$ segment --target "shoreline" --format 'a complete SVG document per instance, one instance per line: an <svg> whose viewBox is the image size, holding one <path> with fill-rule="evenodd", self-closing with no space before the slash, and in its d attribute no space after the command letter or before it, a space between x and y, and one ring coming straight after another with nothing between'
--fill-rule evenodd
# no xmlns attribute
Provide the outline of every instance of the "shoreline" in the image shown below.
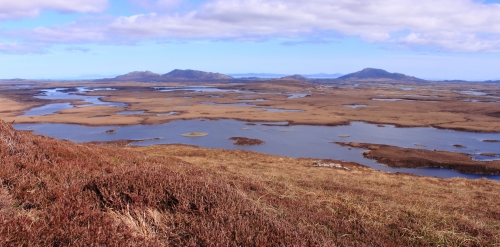
<svg viewBox="0 0 500 247"><path fill-rule="evenodd" d="M452 170L464 173L464 175L458 175L454 174L453 176L462 176L468 179L475 179L475 177L467 175L500 175L500 168L494 171L485 169L484 167L488 167L488 164L500 163L500 161L472 161L467 154L460 153L460 150L442 151L433 151L429 149L409 149L424 153L412 157L412 159L405 160L409 165L392 165L380 159L369 157L365 154L359 153L359 157L363 157L375 159L379 165L395 168L408 168L412 169L421 168L446 168L439 173L434 174L426 172L422 173L414 170L414 172L423 176L451 177L445 170ZM437 162L430 165L414 165L415 161L424 159L435 154L444 153L453 154L451 162L455 162L457 156L463 155L459 161L463 163L468 163L462 165L470 168L463 169L454 165L449 165L444 166ZM90 143L117 146L140 146L140 143L146 141L157 140L157 138L149 138L143 139L140 135L133 139L125 139L128 137L122 136L126 138L112 141L86 141L83 143ZM358 145L351 145L351 147L362 148L366 150L370 150L369 146L390 147L392 155L391 157L396 155L406 148L378 144L362 143ZM200 120L196 124L201 125L206 124L210 126L222 119L197 119ZM370 162L366 163L362 161L355 161L362 165L375 170L384 170L384 168L370 165ZM177 145L183 142L171 141L167 140L168 144L152 144L149 146L168 145ZM294 157L293 155L285 154L274 154L286 157ZM482 165L471 168L470 169L471 163ZM304 155L303 157L315 158L314 155ZM341 159L338 155L334 155L332 159ZM196 145L201 148L210 148L203 145ZM227 150L231 150L231 148L223 147L219 149ZM202 121L214 121L214 123L205 123ZM260 122L260 125L266 126L266 122ZM238 124L250 124L247 122L234 123ZM389 170L392 173L397 173L398 171ZM263 151L255 151L259 153L267 153ZM292 126L290 125L275 125L278 126ZM120 126L106 126L111 128ZM315 157L317 158L325 158L330 156L324 156L326 157ZM73 124L76 126L83 126L78 124ZM236 133L231 136L238 136ZM29 131L34 132L31 128ZM490 178L495 180L498 178ZM146 125L144 128L148 128ZM184 130L188 132L190 130ZM351 161L351 159L345 159ZM411 171L406 172L413 173Z"/></svg>
<svg viewBox="0 0 500 247"><path fill-rule="evenodd" d="M261 122L265 123L280 122L287 122L289 123L282 126L324 126L328 127L347 126L354 122L359 122L377 125L391 125L397 128L432 128L442 130L449 130L458 132L475 133L492 133L490 134L500 133L500 131L490 131L482 130L484 131L457 127L448 128L437 126L433 124L425 126L423 125L408 125L385 122L381 122L357 120L345 121L337 123L331 123L327 124L321 123L297 122L293 120L261 120L240 118L228 117L208 117L198 116L200 117L184 118L179 118L169 119L148 123L144 121L137 124L92 124L84 123L66 122L38 121L28 122L16 119L14 124L64 124L79 125L89 127L97 127L116 126L121 127L142 125L146 126L159 125L175 121L184 121L204 119L209 121L228 120L233 120L251 123Z"/></svg>
<svg viewBox="0 0 500 247"><path fill-rule="evenodd" d="M500 175L500 160L488 161L478 161L474 160L467 154L457 152L441 151L435 151L423 149L409 148L404 148L381 144L362 143L352 142L333 142L336 144L349 147L366 149L367 151L363 153L364 158L369 158L375 160L379 163L394 168L410 168L414 169L423 168L442 168L449 169L468 174L487 175Z"/></svg>

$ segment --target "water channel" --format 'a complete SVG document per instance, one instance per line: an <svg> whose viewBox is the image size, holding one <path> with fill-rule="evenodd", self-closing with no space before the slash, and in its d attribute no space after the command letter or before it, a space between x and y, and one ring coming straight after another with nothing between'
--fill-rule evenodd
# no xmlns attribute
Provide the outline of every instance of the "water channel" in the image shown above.
<svg viewBox="0 0 500 247"><path fill-rule="evenodd" d="M79 142L125 140L141 140L159 138L154 140L136 143L133 145L178 144L185 144L211 148L240 149L285 156L343 160L356 162L380 170L391 172L404 172L428 176L434 176L447 178L456 177L461 177L473 179L484 177L491 179L500 180L500 176L466 174L447 169L429 168L412 169L408 168L392 168L379 164L376 161L362 157L363 149L343 147L331 142L359 142L390 145L406 148L416 148L466 153L476 160L491 160L496 158L481 155L481 153L500 153L500 142L484 142L484 140L500 140L500 133L482 133L460 132L449 130L442 130L431 128L397 128L391 125L378 125L359 122L354 122L347 126L307 126L303 125L289 126L284 123L258 123L249 126L247 122L234 120L222 120L214 121L202 119L196 120L180 120L157 125L141 125L121 127L115 126L90 127L86 126L66 124L16 124L14 128L22 130L33 130L38 134ZM234 146L233 141L227 140L231 137L245 137L263 140L266 144L255 146ZM208 136L195 138L180 135L191 132L207 132ZM111 129L117 130L113 135L104 132ZM465 147L460 149L454 146L458 144Z"/></svg>
<svg viewBox="0 0 500 247"><path fill-rule="evenodd" d="M78 105L77 107L83 107L95 105L99 105L121 107L127 107L128 105L124 103L116 102L108 102L100 100L104 96L92 96L80 95L89 92L100 91L104 91L117 90L113 88L97 88L78 87L74 88L63 88L43 89L40 94L33 96L38 99L55 100L65 100L69 101L80 100L88 103L83 105ZM49 104L42 106L33 108L25 112L22 116L40 116L52 114L65 109L70 109L76 107L68 102L69 103L55 103Z"/></svg>

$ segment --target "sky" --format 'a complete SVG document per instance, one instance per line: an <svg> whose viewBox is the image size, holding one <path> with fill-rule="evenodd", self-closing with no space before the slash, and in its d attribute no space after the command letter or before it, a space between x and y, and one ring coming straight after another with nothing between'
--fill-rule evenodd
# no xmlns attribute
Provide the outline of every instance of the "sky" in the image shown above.
<svg viewBox="0 0 500 247"><path fill-rule="evenodd" d="M426 79L448 79L483 80L500 79L500 0L276 0L26 0L0 0L0 78L54 79L93 75L98 76L113 76L130 72L147 70L163 74L175 69L191 69L224 73L277 73L281 74L350 73L366 68L378 68Z"/></svg>

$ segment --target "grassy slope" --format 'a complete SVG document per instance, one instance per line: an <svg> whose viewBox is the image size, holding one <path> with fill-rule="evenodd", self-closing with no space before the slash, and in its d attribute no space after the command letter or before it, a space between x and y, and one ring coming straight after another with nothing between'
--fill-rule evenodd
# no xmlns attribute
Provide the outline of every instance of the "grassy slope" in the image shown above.
<svg viewBox="0 0 500 247"><path fill-rule="evenodd" d="M285 158L242 151L228 151L181 146L161 146L141 148L129 148L71 143L13 130L10 126L0 122L0 243L6 246L32 245L49 246L86 245L133 246L141 244L149 246L187 245L196 246L234 245L245 246L340 246L467 245L495 245L500 243L500 199L497 195L500 183L486 180L471 181L462 179L449 180L402 175L391 175L348 163L342 164L351 170L311 167L313 160Z"/></svg>

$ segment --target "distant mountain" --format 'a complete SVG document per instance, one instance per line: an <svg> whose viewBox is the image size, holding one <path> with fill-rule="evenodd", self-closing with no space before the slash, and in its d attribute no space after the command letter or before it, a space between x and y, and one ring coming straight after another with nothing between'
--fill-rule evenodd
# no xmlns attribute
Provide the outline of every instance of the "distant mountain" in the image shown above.
<svg viewBox="0 0 500 247"><path fill-rule="evenodd" d="M107 81L138 81L142 82L157 81L197 81L204 80L208 81L221 80L231 80L235 78L223 74L193 70L182 70L176 69L166 74L160 74L154 73L150 71L138 71L132 72L112 78L101 79Z"/></svg>
<svg viewBox="0 0 500 247"><path fill-rule="evenodd" d="M287 77L282 77L279 79L292 79L302 81L307 81L310 79L301 75L295 74L297 75L285 76Z"/></svg>
<svg viewBox="0 0 500 247"><path fill-rule="evenodd" d="M218 73L206 72L194 70L182 70L176 69L162 76L162 78L177 79L184 79L205 80L227 80L234 79L233 77L223 74Z"/></svg>
<svg viewBox="0 0 500 247"><path fill-rule="evenodd" d="M160 78L162 76L159 74L157 74L150 71L143 71L145 72L139 71L133 71L135 72L126 73L128 74L118 76L113 79L118 80L124 80L128 81L141 80L156 80Z"/></svg>
<svg viewBox="0 0 500 247"><path fill-rule="evenodd" d="M48 78L46 78L50 80L65 81L65 80L72 81L91 80L100 79L113 76L116 76L114 75L109 75L91 74L86 74L88 75L72 76L62 77Z"/></svg>
<svg viewBox="0 0 500 247"><path fill-rule="evenodd" d="M26 79L16 78L12 79L0 79L0 81L9 82L20 82L27 81Z"/></svg>
<svg viewBox="0 0 500 247"><path fill-rule="evenodd" d="M462 80L454 79L456 80L441 80L438 82L458 82L465 83L463 82L468 82L470 81Z"/></svg>
<svg viewBox="0 0 500 247"><path fill-rule="evenodd" d="M290 76L289 74L284 74L264 73L241 73L237 74L227 74L235 78L280 78ZM317 74L307 74L301 75L304 77L314 79L324 79L337 78L345 74L336 73L334 74L319 73Z"/></svg>
<svg viewBox="0 0 500 247"><path fill-rule="evenodd" d="M367 68L360 71L342 76L337 79L346 80L374 80L381 79L398 80L415 81L419 81L423 79L421 79L403 74L397 73L391 73L381 69Z"/></svg>
<svg viewBox="0 0 500 247"><path fill-rule="evenodd" d="M312 74L302 75L305 77L313 79L323 79L338 78L344 75L345 74L338 73L332 74L320 73L318 74Z"/></svg>
<svg viewBox="0 0 500 247"><path fill-rule="evenodd" d="M235 74L227 74L235 78L280 78L286 76L287 76L287 74L283 74L265 73L239 73Z"/></svg>

